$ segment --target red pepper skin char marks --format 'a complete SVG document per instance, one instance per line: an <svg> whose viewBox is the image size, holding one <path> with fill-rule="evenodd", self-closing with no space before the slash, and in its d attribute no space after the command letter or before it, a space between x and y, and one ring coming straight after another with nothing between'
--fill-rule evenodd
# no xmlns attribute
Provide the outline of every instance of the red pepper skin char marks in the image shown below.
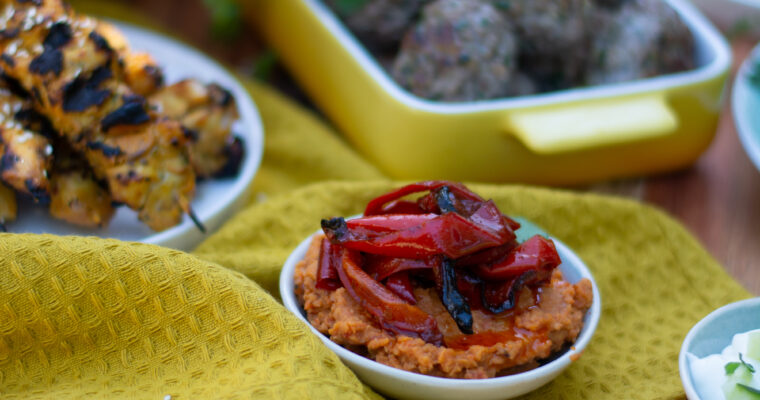
<svg viewBox="0 0 760 400"><path fill-rule="evenodd" d="M323 230L330 240L343 246L358 251L394 257L420 259L442 254L453 259L487 248L501 245L507 242L497 234L482 228L471 221L455 213L447 213L428 220L418 225L377 236L362 237L347 230L345 221L341 218L321 221Z"/></svg>
<svg viewBox="0 0 760 400"><path fill-rule="evenodd" d="M157 232L176 225L189 207L195 188L195 174L188 160L186 138L179 123L149 109L145 100L130 89L124 81L124 71L115 52L97 32L94 20L78 17L56 0L41 0L38 4L16 1L5 1L0 17L7 21L6 28L18 33L11 39L0 40L3 53L0 63L8 75L17 80L24 89L31 93L37 108L68 141L75 150L83 154L97 175L106 182L115 201L122 203L138 212L138 218Z"/></svg>

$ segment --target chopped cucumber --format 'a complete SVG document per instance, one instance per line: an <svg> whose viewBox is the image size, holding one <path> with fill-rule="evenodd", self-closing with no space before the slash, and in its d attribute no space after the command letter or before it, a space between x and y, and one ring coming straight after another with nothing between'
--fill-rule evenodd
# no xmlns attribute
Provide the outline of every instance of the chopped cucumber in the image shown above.
<svg viewBox="0 0 760 400"><path fill-rule="evenodd" d="M760 360L760 330L756 330L748 333L747 342L746 356L755 360Z"/></svg>
<svg viewBox="0 0 760 400"><path fill-rule="evenodd" d="M737 384L752 386L752 373L745 365L739 365L732 374L728 375L726 382L722 385L722 389L725 396L726 400L760 400L760 394L755 393Z"/></svg>

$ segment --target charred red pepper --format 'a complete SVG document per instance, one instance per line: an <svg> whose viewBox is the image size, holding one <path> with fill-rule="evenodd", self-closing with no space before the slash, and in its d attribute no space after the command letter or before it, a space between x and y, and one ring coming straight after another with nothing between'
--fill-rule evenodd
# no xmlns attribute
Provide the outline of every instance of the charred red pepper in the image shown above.
<svg viewBox="0 0 760 400"><path fill-rule="evenodd" d="M402 271L389 276L386 281L386 287L405 301L410 304L416 304L416 300L413 293L413 288L408 271Z"/></svg>
<svg viewBox="0 0 760 400"><path fill-rule="evenodd" d="M498 314L511 309L516 305L517 299L517 294L524 284L524 280L533 272L527 272L522 276L518 276L506 281L494 282L484 282L481 294L481 301L484 308L494 314Z"/></svg>
<svg viewBox="0 0 760 400"><path fill-rule="evenodd" d="M427 342L440 345L442 341L442 336L437 326L435 319L417 307L407 303L381 284L373 279L360 268L361 262L361 256L359 252L344 248L342 254L342 261L338 273L340 280L350 296L374 317L383 328L397 334L420 338Z"/></svg>
<svg viewBox="0 0 760 400"><path fill-rule="evenodd" d="M326 235L332 242L354 250L395 257L420 259L442 254L450 258L457 258L487 248L501 245L512 239L502 232L494 232L479 225L455 213L447 213L425 221L418 225L379 235L367 235L364 230L358 231L349 229L346 221L341 218L335 218L328 220L322 220L322 228ZM416 221L423 218L419 215L410 215Z"/></svg>
<svg viewBox="0 0 760 400"><path fill-rule="evenodd" d="M486 249L461 258L457 259L457 265L460 267L468 266L487 265L497 262L506 258L509 253L519 245L515 240L514 240L503 245Z"/></svg>
<svg viewBox="0 0 760 400"><path fill-rule="evenodd" d="M466 299L459 291L457 287L457 274L452 261L444 258L436 266L433 270L436 284L442 303L454 320L462 333L469 334L473 334L473 319L470 307Z"/></svg>
<svg viewBox="0 0 760 400"><path fill-rule="evenodd" d="M365 260L364 270L369 274L377 281L381 281L394 274L402 271L417 270L432 269L435 262L435 258L421 259L414 259L380 256L368 254Z"/></svg>
<svg viewBox="0 0 760 400"><path fill-rule="evenodd" d="M493 313L498 314L511 309L515 307L517 302L517 295L522 288L526 286L539 284L550 279L552 270L540 269L525 272L518 276L506 281L492 281L484 282L481 299L484 308Z"/></svg>
<svg viewBox="0 0 760 400"><path fill-rule="evenodd" d="M318 274L317 287L334 289L340 285L377 320L380 326L389 331L414 337L438 344L443 340L434 319L416 306L412 282L433 282L445 307L463 334L473 334L472 308L482 309L498 314L514 308L520 291L524 286L539 284L549 279L553 270L561 261L551 240L536 235L518 246L514 231L520 227L519 223L502 214L492 200L486 201L459 183L443 181L427 181L406 186L370 201L363 217L346 221L342 217L322 221L322 227L327 239L323 241ZM409 194L426 192L414 202L403 198Z"/></svg>
<svg viewBox="0 0 760 400"><path fill-rule="evenodd" d="M519 276L527 271L552 270L560 264L561 260L552 241L541 236L537 235L530 238L509 253L505 259L499 262L487 265L480 265L477 270L479 275L485 279L498 280L504 280Z"/></svg>
<svg viewBox="0 0 760 400"><path fill-rule="evenodd" d="M320 255L317 273L317 278L316 287L320 289L329 290L335 290L341 286L337 270L337 268L340 264L340 256L341 254L339 246L333 244L328 240L322 240L320 251Z"/></svg>
<svg viewBox="0 0 760 400"><path fill-rule="evenodd" d="M447 185L450 191L460 198L471 200L478 202L485 202L482 198L468 189L460 183L445 181L425 181L408 185L394 191L378 197L369 202L363 215L367 216L387 213L389 211L383 207L388 204L410 194L428 191L432 191Z"/></svg>

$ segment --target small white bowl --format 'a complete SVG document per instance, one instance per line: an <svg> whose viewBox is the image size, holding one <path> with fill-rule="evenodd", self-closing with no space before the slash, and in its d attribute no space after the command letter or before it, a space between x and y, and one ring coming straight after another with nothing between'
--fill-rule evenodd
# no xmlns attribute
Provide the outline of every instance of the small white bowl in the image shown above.
<svg viewBox="0 0 760 400"><path fill-rule="evenodd" d="M760 328L760 297L758 297L729 304L712 312L696 324L688 333L681 348L679 356L679 368L681 380L687 396L689 400L711 400L700 396L692 379L690 366L687 354L690 353L700 358L713 354L720 354L724 348L731 344L732 339L735 334L741 333Z"/></svg>
<svg viewBox="0 0 760 400"><path fill-rule="evenodd" d="M592 283L594 297L592 305L585 315L583 328L572 348L556 359L535 369L514 375L487 379L452 379L429 376L410 372L384 365L354 353L333 342L310 325L294 293L294 273L296 264L303 259L313 236L303 241L291 254L285 263L280 276L280 291L284 306L306 323L316 335L348 365L360 379L381 393L398 399L466 399L471 400L504 399L515 397L534 390L552 380L571 364L573 358L580 356L590 340L597 326L601 312L600 296L596 283L586 265L570 250L558 240L553 239L559 254L563 262L559 267L568 281L574 283L583 278L588 278Z"/></svg>

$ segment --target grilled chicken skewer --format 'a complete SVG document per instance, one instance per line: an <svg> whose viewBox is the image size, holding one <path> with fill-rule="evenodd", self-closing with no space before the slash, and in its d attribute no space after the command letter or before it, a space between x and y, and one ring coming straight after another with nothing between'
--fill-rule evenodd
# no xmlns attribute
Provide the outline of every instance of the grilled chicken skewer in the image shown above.
<svg viewBox="0 0 760 400"><path fill-rule="evenodd" d="M143 52L135 52L129 46L128 41L118 29L109 23L101 21L97 21L96 32L102 36L116 52L124 65L125 82L136 93L143 96L150 96L164 86L164 78L163 71L150 54Z"/></svg>
<svg viewBox="0 0 760 400"><path fill-rule="evenodd" d="M42 134L29 129L25 121L34 111L30 104L18 97L5 87L0 87L0 142L0 179L19 192L31 195L37 203L47 204L49 200L48 194L49 188L49 172L52 166L52 149L49 138Z"/></svg>
<svg viewBox="0 0 760 400"><path fill-rule="evenodd" d="M6 224L15 220L17 215L17 208L16 193L10 188L2 183L0 183L0 232L6 232Z"/></svg>
<svg viewBox="0 0 760 400"><path fill-rule="evenodd" d="M23 97L23 93L5 93L0 100L5 104L10 104L20 110L13 115L14 123L23 127L24 134L30 137L15 147L23 150L15 152L20 155L15 163L32 171L41 163L34 157L39 155L39 151L34 149L44 146L47 155L45 161L53 164L52 172L42 171L47 184L35 191L35 196L48 200L50 204L50 212L53 217L81 226L90 227L105 226L110 220L114 212L111 196L103 186L97 182L90 168L80 155L75 154L66 141L58 136L48 120L34 110L31 102ZM14 86L6 82L7 87Z"/></svg>
<svg viewBox="0 0 760 400"><path fill-rule="evenodd" d="M26 131L45 143L50 144L48 138L53 138L53 167L49 178L51 190L39 192L42 197L50 199L50 214L56 218L83 227L101 227L107 225L114 213L111 194L98 182L90 168L81 156L75 153L64 140L56 139L57 134L46 119L34 111L30 102L19 95L6 92L5 104L20 104L21 113L14 117L16 123L21 124ZM231 152L234 145L229 142L232 122L237 118L237 109L226 91L214 84L205 85L193 80L185 80L164 88L150 99L151 104L163 108L167 115L181 121L186 128L193 130L193 136L197 138L191 146L191 161L199 176L207 177L218 174L229 160L225 155ZM33 145L34 141L28 141L24 144ZM21 164L28 163L24 159Z"/></svg>
<svg viewBox="0 0 760 400"><path fill-rule="evenodd" d="M155 230L162 230L177 224L185 211L189 213L195 186L195 174L189 163L186 146L187 139L179 123L149 109L144 98L129 88L124 79L125 71L107 40L96 31L92 20L78 18L58 0L16 1L5 0L0 15L0 25L5 27L0 39L0 64L7 74L18 81L21 87L33 94L36 109L48 118L56 130L62 133L75 150L83 154L100 179L106 181L114 200L125 204L138 212L138 218Z"/></svg>
<svg viewBox="0 0 760 400"><path fill-rule="evenodd" d="M50 206L49 210L51 215L56 218L76 225L93 228L106 226L115 212L111 196L107 189L97 181L92 171L82 157L77 155L63 139L54 142L55 153L54 169L51 178Z"/></svg>
<svg viewBox="0 0 760 400"><path fill-rule="evenodd" d="M232 125L238 118L238 114L234 99L230 93L216 84L205 85L195 80L187 79L161 89L149 98L149 102L162 113L180 122L185 130L190 133L192 141L189 148L190 161L198 177L205 178L219 175L230 162L236 163L235 156L240 150L235 147L241 144L235 141L231 134Z"/></svg>

